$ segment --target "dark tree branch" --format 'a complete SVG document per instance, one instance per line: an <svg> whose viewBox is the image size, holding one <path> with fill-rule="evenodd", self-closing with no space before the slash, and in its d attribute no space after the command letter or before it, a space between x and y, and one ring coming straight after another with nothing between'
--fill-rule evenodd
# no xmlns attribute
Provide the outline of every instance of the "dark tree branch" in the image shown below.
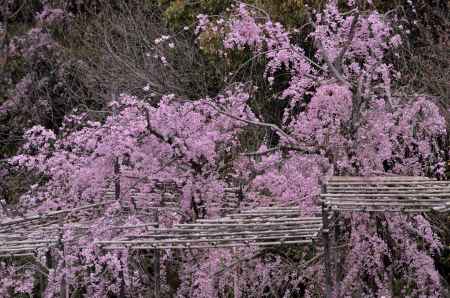
<svg viewBox="0 0 450 298"><path fill-rule="evenodd" d="M359 15L358 13L354 16L350 29L349 36L348 40L344 46L335 60L334 63L338 71L342 72L343 68L342 63L343 63L343 59L351 44L354 38L356 31L356 26L359 19Z"/></svg>
<svg viewBox="0 0 450 298"><path fill-rule="evenodd" d="M280 150L281 151L296 151L308 154L318 154L319 152L320 151L316 148L310 147L312 148L304 147L298 147L282 146L278 146L276 147L270 148L266 150L253 152L243 153L240 155L247 156L259 156L269 154L276 151Z"/></svg>

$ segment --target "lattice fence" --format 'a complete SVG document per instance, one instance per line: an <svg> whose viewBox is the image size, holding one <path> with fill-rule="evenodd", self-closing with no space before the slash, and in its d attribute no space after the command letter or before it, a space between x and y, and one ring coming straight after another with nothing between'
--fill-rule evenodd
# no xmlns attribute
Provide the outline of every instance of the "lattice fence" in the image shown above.
<svg viewBox="0 0 450 298"><path fill-rule="evenodd" d="M102 241L96 242L105 249L130 249L134 250L149 249L190 249L219 248L249 246L265 246L295 244L311 244L319 235L322 224L322 217L302 217L299 208L279 207L264 207L231 214L225 217L214 219L200 219L193 223L178 224L171 228L161 228L152 230L141 236L130 239L119 239L108 241Z"/></svg>
<svg viewBox="0 0 450 298"><path fill-rule="evenodd" d="M420 177L394 176L396 177L331 177L321 195L322 201L334 211L371 212L428 212L433 210L438 211L446 211L450 210L450 181L439 181L430 178Z"/></svg>

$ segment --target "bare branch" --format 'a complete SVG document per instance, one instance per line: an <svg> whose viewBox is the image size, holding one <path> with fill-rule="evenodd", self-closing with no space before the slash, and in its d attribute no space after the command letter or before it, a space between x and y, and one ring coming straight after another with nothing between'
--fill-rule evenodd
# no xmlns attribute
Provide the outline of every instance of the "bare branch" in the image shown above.
<svg viewBox="0 0 450 298"><path fill-rule="evenodd" d="M214 276L217 276L222 274L236 266L240 264L257 258L264 255L265 253L265 251L263 250L257 253L252 256L244 258L239 258L235 261L229 265L218 271L214 273Z"/></svg>

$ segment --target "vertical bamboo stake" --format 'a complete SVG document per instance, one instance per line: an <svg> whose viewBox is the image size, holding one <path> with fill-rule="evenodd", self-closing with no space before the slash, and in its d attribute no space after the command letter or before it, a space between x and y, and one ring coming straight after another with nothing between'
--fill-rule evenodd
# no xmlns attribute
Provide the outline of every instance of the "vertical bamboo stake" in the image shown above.
<svg viewBox="0 0 450 298"><path fill-rule="evenodd" d="M52 259L51 250L49 247L48 250L46 252L46 267L50 269L53 267L53 263Z"/></svg>
<svg viewBox="0 0 450 298"><path fill-rule="evenodd" d="M325 298L331 298L332 290L331 264L330 253L329 225L329 221L328 208L324 202L322 204L322 217L323 221L322 236L324 244L324 252L325 286ZM326 187L323 183L322 188L322 193L326 193Z"/></svg>
<svg viewBox="0 0 450 298"><path fill-rule="evenodd" d="M39 279L39 291L42 296L45 291L45 278L43 274L41 272Z"/></svg>
<svg viewBox="0 0 450 298"><path fill-rule="evenodd" d="M121 298L125 298L125 282L124 275L124 271L123 269L119 272L120 284L121 282L120 287L119 297ZM121 260L122 255L121 251L120 253L119 251L119 257ZM125 266L124 262L123 265L124 266Z"/></svg>
<svg viewBox="0 0 450 298"><path fill-rule="evenodd" d="M340 227L339 222L339 215L337 211L335 211L334 214L335 225L334 226L334 238L335 254L336 270L335 287L336 293L336 297L340 297L340 283L342 271L342 265L340 261L341 253L340 255L339 246Z"/></svg>
<svg viewBox="0 0 450 298"><path fill-rule="evenodd" d="M239 265L237 264L234 271L233 283L234 285L234 291L233 289L234 298L240 298L241 295L240 294L239 286L238 282L239 278L238 273L239 275ZM233 247L233 255L236 256L236 247Z"/></svg>
<svg viewBox="0 0 450 298"><path fill-rule="evenodd" d="M41 273L39 279L39 292L42 296L45 291L46 285L46 279L45 275ZM45 254L45 264L47 268L51 269L51 263L50 259L51 255L50 252L50 248L48 248ZM36 257L37 259L37 256Z"/></svg>
<svg viewBox="0 0 450 298"><path fill-rule="evenodd" d="M63 298L69 298L67 278L66 272L65 249L63 241L64 231L64 224L62 219L61 218L60 227L59 237L58 244L59 248L61 249L63 260L62 264L64 273L63 273L60 292L60 297Z"/></svg>
<svg viewBox="0 0 450 298"><path fill-rule="evenodd" d="M119 157L116 157L114 161L114 191L115 199L120 202L120 193L121 189L120 182L120 170ZM125 283L123 269L122 269L119 274L120 282L120 288L119 297L121 298L125 298ZM122 256L121 252L119 252L119 258L123 257ZM125 266L124 262L122 266Z"/></svg>
<svg viewBox="0 0 450 298"><path fill-rule="evenodd" d="M233 289L234 294L234 298L240 298L240 292L238 288L238 280L239 266L238 264L235 268L234 275L234 291ZM233 255L236 256L236 247L233 247ZM240 200L239 198L237 208L239 208L240 204ZM240 209L238 209L237 213L240 213ZM240 190L242 194L242 190L240 188Z"/></svg>
<svg viewBox="0 0 450 298"><path fill-rule="evenodd" d="M53 266L51 251L51 248L47 248L47 250L45 254L45 264L47 268L51 269ZM40 281L40 291L42 295L45 291L46 285L49 283L44 275L42 275Z"/></svg>
<svg viewBox="0 0 450 298"><path fill-rule="evenodd" d="M155 298L159 298L161 297L160 284L160 252L158 248L155 248L154 255L154 277L155 281L154 288L154 294ZM154 221L156 224L156 228L159 228L159 214L158 209L155 209L155 216Z"/></svg>

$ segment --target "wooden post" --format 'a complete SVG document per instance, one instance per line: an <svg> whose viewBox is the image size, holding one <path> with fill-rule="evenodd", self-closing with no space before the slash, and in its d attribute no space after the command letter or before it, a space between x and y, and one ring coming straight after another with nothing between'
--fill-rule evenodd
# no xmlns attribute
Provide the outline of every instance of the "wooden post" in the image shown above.
<svg viewBox="0 0 450 298"><path fill-rule="evenodd" d="M125 285L124 274L124 270L122 269L119 273L120 283L120 287L119 298L125 298ZM119 258L123 257L122 256L122 254L120 251L119 253ZM125 264L122 265L125 266Z"/></svg>
<svg viewBox="0 0 450 298"><path fill-rule="evenodd" d="M155 281L154 288L154 296L155 298L159 298L161 297L160 276L160 252L158 248L155 248L154 255L154 269L153 267L154 273L154 277ZM159 213L158 209L155 209L155 216L154 221L156 224L155 228L159 228Z"/></svg>
<svg viewBox="0 0 450 298"><path fill-rule="evenodd" d="M233 283L234 287L233 292L234 298L240 298L240 294L238 282L239 278L238 275L239 271L239 267L238 263L235 267L233 279ZM236 257L237 256L236 251L236 247L232 247L234 248L232 249L234 257Z"/></svg>
<svg viewBox="0 0 450 298"><path fill-rule="evenodd" d="M337 211L335 211L334 214L335 225L334 226L334 240L335 252L334 259L336 263L336 272L335 285L336 297L339 298L340 296L340 284L342 276L342 266L340 258L341 258L340 250L339 245L339 237L341 232L339 222L339 215Z"/></svg>
<svg viewBox="0 0 450 298"><path fill-rule="evenodd" d="M120 168L119 157L116 157L114 161L114 195L116 200L120 202L120 193L121 189L120 180ZM125 298L125 283L123 270L122 269L119 273L120 283L120 288L119 297L121 298ZM122 256L121 252L119 252L119 258L123 257ZM125 266L125 264L122 265Z"/></svg>
<svg viewBox="0 0 450 298"><path fill-rule="evenodd" d="M45 255L45 260L46 258L45 264L47 268L52 269L53 267L53 261L51 252L51 248L49 247L46 252ZM41 280L41 292L42 294L45 290L47 283L48 285L48 280L43 276Z"/></svg>
<svg viewBox="0 0 450 298"><path fill-rule="evenodd" d="M328 206L326 206L325 202L322 202L322 218L323 220L322 237L324 245L324 259L325 281L325 298L331 298L332 292L332 284L331 267L330 250L329 227L329 219ZM322 188L322 193L326 193L326 187L323 183Z"/></svg>
<svg viewBox="0 0 450 298"><path fill-rule="evenodd" d="M64 271L66 270L66 264L65 257L66 257L65 253L65 249L63 241L64 229L63 230L64 225L63 221L61 218L58 245L61 250L63 259L62 265ZM60 297L63 298L68 298L69 296L67 277L66 273L65 272L63 273L60 291Z"/></svg>
<svg viewBox="0 0 450 298"><path fill-rule="evenodd" d="M53 263L52 259L51 248L47 248L47 250L45 254L45 260L46 258L45 264L47 268L52 269L53 267ZM40 284L40 289L41 293L44 293L46 286L48 283L45 276L43 275L41 275Z"/></svg>

